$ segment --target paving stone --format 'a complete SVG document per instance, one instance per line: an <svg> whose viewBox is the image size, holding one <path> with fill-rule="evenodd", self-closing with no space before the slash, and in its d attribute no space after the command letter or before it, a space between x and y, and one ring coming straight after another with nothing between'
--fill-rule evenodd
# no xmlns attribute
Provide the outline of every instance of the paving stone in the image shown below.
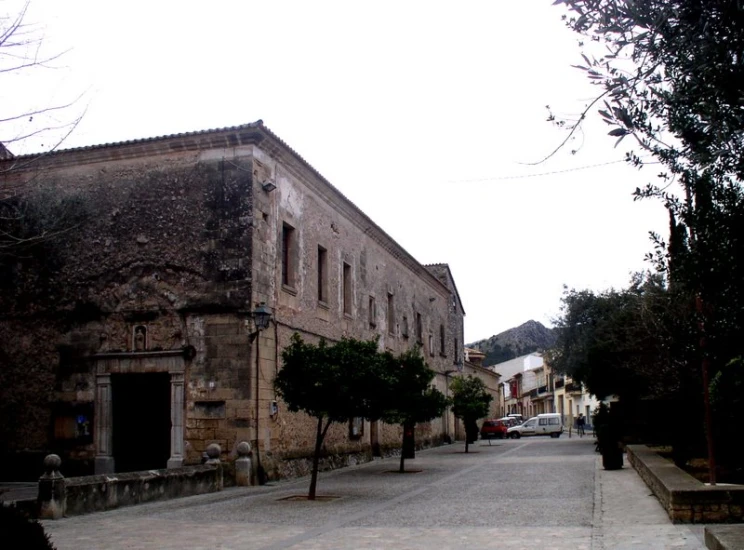
<svg viewBox="0 0 744 550"><path fill-rule="evenodd" d="M421 471L407 476L387 473L397 467L397 459L382 460L321 474L318 486L319 494L341 497L320 502L281 499L307 492L308 478L259 487L231 488L222 492L150 504L43 523L59 550L114 549L198 549L325 550L346 548L416 550L475 548L582 550L667 549L704 550L704 526L674 525L635 471L627 465L621 470L604 471L589 439L526 439L504 441L497 445L476 445L473 453L463 454L463 445L456 444L420 452L406 466Z"/></svg>

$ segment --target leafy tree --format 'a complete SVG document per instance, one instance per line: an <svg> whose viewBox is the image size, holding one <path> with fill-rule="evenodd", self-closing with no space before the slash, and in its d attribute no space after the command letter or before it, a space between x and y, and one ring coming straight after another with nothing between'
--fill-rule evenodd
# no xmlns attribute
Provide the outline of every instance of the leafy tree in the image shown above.
<svg viewBox="0 0 744 550"><path fill-rule="evenodd" d="M666 394L670 388L678 388L677 374L681 366L674 364L668 353L673 339L669 331L668 292L658 277L638 275L629 288L621 290L608 290L603 292L564 290L561 314L554 322L558 341L549 354L551 367L558 372L567 374L587 387L587 391L601 399L614 395L629 399Z"/></svg>
<svg viewBox="0 0 744 550"><path fill-rule="evenodd" d="M697 311L697 317L690 320L705 331L706 350L698 352L698 363L705 353L717 370L744 351L738 335L744 327L744 198L741 186L744 168L744 97L741 93L744 74L741 52L744 44L744 5L735 0L688 1L684 0L649 0L642 2L607 0L556 0L568 8L567 25L585 38L582 64L578 66L600 90L575 124L569 124L570 132L577 131L589 110L596 108L618 142L631 135L640 150L628 152L628 160L639 167L648 162L661 165L660 182L635 191L636 198L654 197L663 201L671 216L669 242L654 234L656 253L650 256L659 272L667 277L678 298Z"/></svg>
<svg viewBox="0 0 744 550"><path fill-rule="evenodd" d="M671 310L680 312L689 325L675 332L669 352L673 364L694 364L703 378L702 395L706 403L708 371L713 379L731 360L744 354L744 342L739 338L744 326L744 198L741 183L744 173L744 65L741 52L744 45L744 5L736 0L689 1L685 0L556 0L567 8L566 24L584 37L581 69L600 90L575 123L556 122L569 128L568 141L592 109L596 109L618 142L630 136L638 148L627 155L629 162L640 167L649 162L661 165L658 182L635 190L636 199L651 197L661 200L670 214L669 242L654 234L655 254L650 255L660 273L668 279Z"/></svg>
<svg viewBox="0 0 744 550"><path fill-rule="evenodd" d="M452 410L455 417L462 419L466 432L466 442L465 453L469 451L469 443L476 441L478 432L477 420L488 416L490 404L493 398L480 378L469 375L465 377L455 377L450 384L453 405Z"/></svg>
<svg viewBox="0 0 744 550"><path fill-rule="evenodd" d="M418 423L427 422L442 415L448 404L448 399L439 391L430 385L435 373L426 364L419 347L395 356L389 353L385 354L386 366L386 373L389 378L389 386L382 420L391 424L400 424L404 426L404 433L406 427L413 427ZM399 471L404 472L405 453L402 448Z"/></svg>
<svg viewBox="0 0 744 550"><path fill-rule="evenodd" d="M362 417L372 420L378 419L382 416L387 382L385 374L386 364L378 350L376 340L364 341L347 338L329 346L323 339L317 345L306 343L295 332L290 343L282 352L283 366L274 379L275 389L287 404L290 411L302 411L317 420L317 426L310 485L308 498L314 501L316 493L318 465L324 439L332 423L348 422L349 418Z"/></svg>

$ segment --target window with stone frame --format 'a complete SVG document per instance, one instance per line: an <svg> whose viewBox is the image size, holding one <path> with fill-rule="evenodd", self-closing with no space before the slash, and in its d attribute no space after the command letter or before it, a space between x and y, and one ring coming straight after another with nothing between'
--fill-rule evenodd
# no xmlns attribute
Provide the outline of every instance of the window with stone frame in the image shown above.
<svg viewBox="0 0 744 550"><path fill-rule="evenodd" d="M296 276L297 272L296 259L297 254L296 229L287 223L283 223L282 228L281 251L282 285L290 289L294 289L296 285Z"/></svg>
<svg viewBox="0 0 744 550"><path fill-rule="evenodd" d="M408 320L407 316L403 316L402 318L401 327L401 335L402 337L407 339L409 337L409 333Z"/></svg>
<svg viewBox="0 0 744 550"><path fill-rule="evenodd" d="M328 300L328 288L327 265L327 250L323 247L319 245L318 247L317 262L317 295L318 301L322 304L327 304Z"/></svg>
<svg viewBox="0 0 744 550"><path fill-rule="evenodd" d="M391 335L395 335L396 330L395 317L394 297L393 293L387 293L387 317L388 333Z"/></svg>
<svg viewBox="0 0 744 550"><path fill-rule="evenodd" d="M376 328L377 324L377 320L376 301L374 296L369 296L368 303L368 320L370 328Z"/></svg>
<svg viewBox="0 0 744 550"><path fill-rule="evenodd" d="M435 348L434 339L434 335L431 333L429 333L428 338L429 355L434 357L435 353L434 348Z"/></svg>
<svg viewBox="0 0 744 550"><path fill-rule="evenodd" d="M352 314L352 303L353 299L352 290L352 275L351 266L345 262L342 265L342 307L344 315L350 317Z"/></svg>
<svg viewBox="0 0 744 550"><path fill-rule="evenodd" d="M415 315L415 335L417 343L423 344L423 327L421 314L417 312Z"/></svg>

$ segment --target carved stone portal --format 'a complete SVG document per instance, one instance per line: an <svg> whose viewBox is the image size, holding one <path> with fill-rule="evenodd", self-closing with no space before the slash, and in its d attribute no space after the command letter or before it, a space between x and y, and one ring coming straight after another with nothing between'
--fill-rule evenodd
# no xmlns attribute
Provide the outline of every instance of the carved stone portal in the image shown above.
<svg viewBox="0 0 744 550"><path fill-rule="evenodd" d="M115 473L115 458L113 454L113 407L111 385L111 374L168 372L170 376L170 416L171 420L170 457L167 462L167 468L182 467L184 460L184 392L185 352L181 350L165 350L116 353L103 353L92 356L96 363L96 396L95 441L96 447L95 474ZM146 338L146 329L142 335Z"/></svg>

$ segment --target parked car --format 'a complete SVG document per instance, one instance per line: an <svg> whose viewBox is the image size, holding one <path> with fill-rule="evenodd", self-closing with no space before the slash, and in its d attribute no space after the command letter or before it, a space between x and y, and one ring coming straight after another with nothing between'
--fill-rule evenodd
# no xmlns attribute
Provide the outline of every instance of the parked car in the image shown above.
<svg viewBox="0 0 744 550"><path fill-rule="evenodd" d="M557 413L545 413L529 419L520 425L511 427L507 429L507 436L514 439L517 439L523 436L538 435L549 435L554 438L558 438L563 431L562 416Z"/></svg>
<svg viewBox="0 0 744 550"><path fill-rule="evenodd" d="M513 416L505 416L505 417L498 419L504 422L507 426L507 428L521 424L521 420Z"/></svg>
<svg viewBox="0 0 744 550"><path fill-rule="evenodd" d="M522 424L525 420L525 419L523 415L518 413L511 413L506 416L512 418L516 421L517 424Z"/></svg>
<svg viewBox="0 0 744 550"><path fill-rule="evenodd" d="M502 419L491 419L483 421L480 431L480 435L481 439L489 439L494 438L503 439L506 435L509 425Z"/></svg>

